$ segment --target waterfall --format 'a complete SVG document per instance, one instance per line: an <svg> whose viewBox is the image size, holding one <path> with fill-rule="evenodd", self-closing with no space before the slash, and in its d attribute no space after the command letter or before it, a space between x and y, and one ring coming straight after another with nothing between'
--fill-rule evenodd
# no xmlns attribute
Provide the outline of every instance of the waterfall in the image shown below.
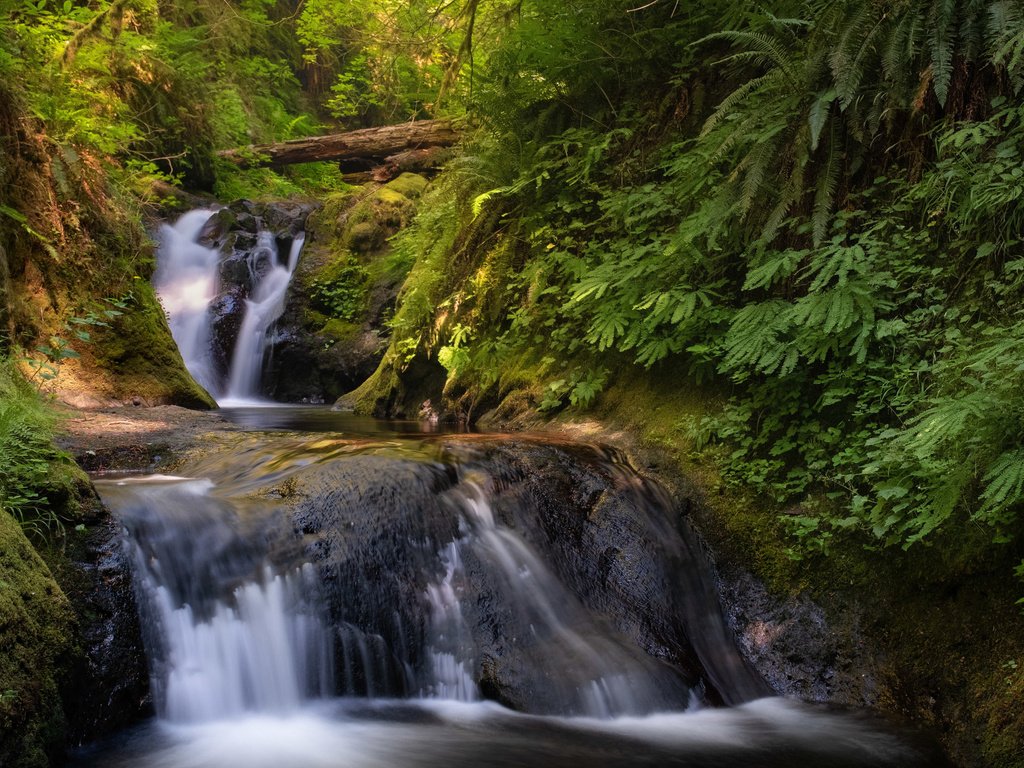
<svg viewBox="0 0 1024 768"><path fill-rule="evenodd" d="M183 466L194 479L161 477L99 480L96 486L125 529L158 718L71 762L77 768L218 768L236 764L256 768L324 768L568 766L615 768L827 765L851 768L920 768L945 765L937 753L898 737L876 722L771 697L726 708L709 706L702 680L740 682L735 649L716 624L688 619L718 611L716 604L659 566L659 548L680 534L671 527L649 527L649 514L659 514L657 496L641 492L644 480L604 454L523 443L513 451L487 450L474 438L441 452L413 442L263 437ZM682 635L708 633L711 648L686 661ZM706 569L703 559L675 558L680 567ZM660 592L679 589L681 600L665 602ZM616 569L634 570L640 581L629 582ZM587 537L597 533L598 549L588 548ZM730 674L707 672L724 664ZM529 712L518 714L494 700Z"/></svg>
<svg viewBox="0 0 1024 768"><path fill-rule="evenodd" d="M271 328L284 312L287 291L304 245L304 235L300 234L293 239L286 263L281 264L274 233L262 228L258 231L256 244L246 256L250 289L227 374L218 373L212 350L212 305L221 290L219 275L222 258L219 249L207 247L199 242L204 227L215 211L197 210L185 214L174 224L161 226L157 270L153 280L155 288L168 316L170 328L189 372L222 406L263 404L260 394L262 369L272 344Z"/></svg>
<svg viewBox="0 0 1024 768"><path fill-rule="evenodd" d="M205 481L159 479L154 482L120 482L120 491L108 490L104 496L116 506L131 534L128 542L135 565L135 581L147 627L147 643L153 672L152 683L158 715L171 722L202 722L254 712L284 713L297 710L303 702L334 693L333 656L330 634L310 597L318 591L314 569L309 564L277 574L258 544L248 540L247 531L231 508L210 495L212 485Z"/></svg>
<svg viewBox="0 0 1024 768"><path fill-rule="evenodd" d="M209 309L218 292L218 272L220 256L218 250L201 245L198 241L202 229L214 212L201 209L189 212L180 217L174 225L162 224L160 231L157 269L153 279L154 286L168 316L170 329L187 368L197 382L213 394L220 390L212 361L210 345L211 337Z"/></svg>
<svg viewBox="0 0 1024 768"><path fill-rule="evenodd" d="M460 584L466 580L464 560L471 557L478 563L522 634L516 641L528 651L528 664L535 666L563 713L600 717L641 714L673 706L673 687L664 685L665 670L619 642L611 628L589 612L557 576L536 550L512 529L496 520L487 482L477 470L450 493L461 513L460 526L464 534L439 554L445 568L443 578L429 587L426 594L430 618L428 691L431 696L469 701L479 698L479 691L469 671L475 667L475 647L461 610Z"/></svg>
<svg viewBox="0 0 1024 768"><path fill-rule="evenodd" d="M264 362L268 349L268 332L284 311L286 294L304 242L304 237L300 235L293 240L287 265L280 266L274 237L268 232L259 232L257 248L250 253L249 268L256 286L251 297L247 299L244 318L239 331L232 360L225 398L220 401L221 405L253 404L260 401L260 379ZM269 268L260 279L259 273L260 263L269 263Z"/></svg>

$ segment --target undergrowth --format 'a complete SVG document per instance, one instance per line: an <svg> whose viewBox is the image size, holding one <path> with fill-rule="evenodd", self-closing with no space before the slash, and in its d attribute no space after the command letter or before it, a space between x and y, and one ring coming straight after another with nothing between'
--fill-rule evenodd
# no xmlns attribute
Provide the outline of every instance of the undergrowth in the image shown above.
<svg viewBox="0 0 1024 768"><path fill-rule="evenodd" d="M55 412L20 374L13 359L0 359L0 457L4 470L0 477L0 509L12 516L26 532L41 540L61 535L68 520L63 518L63 510L57 508L49 497L55 482L55 466L70 463L70 459L57 450L52 443L57 421Z"/></svg>
<svg viewBox="0 0 1024 768"><path fill-rule="evenodd" d="M725 409L687 428L691 443L716 447L727 481L757 489L787 513L781 517L803 548L826 549L834 536L866 535L878 546L908 547L962 526L981 526L997 546L1019 537L1024 503L1022 263L1019 253L1024 108L1020 104L1024 17L1008 3L897 3L888 12L871 3L782 3L737 17L724 2L697 3L682 17L660 3L625 18L618 2L533 9L511 40L493 55L476 107L488 131L435 187L415 224L397 238L396 250L417 255L399 303L387 365L400 370L417 356L436 357L448 372L447 394L457 410L467 402L500 401L519 362L531 355L535 405L545 410L588 406L624 363L647 369L680 362L690 381L729 393ZM669 88L651 61L677 60ZM604 47L609 27L620 31L613 50Z"/></svg>

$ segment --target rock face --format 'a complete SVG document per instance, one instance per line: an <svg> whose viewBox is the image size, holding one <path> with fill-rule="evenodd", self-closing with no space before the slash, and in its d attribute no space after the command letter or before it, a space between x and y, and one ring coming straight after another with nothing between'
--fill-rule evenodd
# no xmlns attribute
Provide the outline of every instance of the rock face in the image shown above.
<svg viewBox="0 0 1024 768"><path fill-rule="evenodd" d="M63 570L62 583L78 618L78 640L86 662L78 665L64 696L69 742L76 745L95 740L126 726L151 711L148 668L143 646L135 595L132 587L130 567L123 549L121 526L105 514L72 544L70 565Z"/></svg>
<svg viewBox="0 0 1024 768"><path fill-rule="evenodd" d="M307 217L317 207L313 204L290 202L259 203L242 199L219 211L209 220L200 237L200 242L207 247L218 248L222 255L219 278L220 292L211 306L212 359L220 380L226 381L240 327L244 318L247 299L260 279L271 267L272 254L258 247L259 233L268 232L276 252L277 263L285 265L295 237L304 232Z"/></svg>
<svg viewBox="0 0 1024 768"><path fill-rule="evenodd" d="M321 209L309 219L307 247L293 280L285 313L279 322L274 352L266 372L268 391L276 400L291 402L332 402L342 394L353 390L374 372L387 346L390 333L387 324L409 265L394 258L389 239L410 222L427 181L422 176L406 173L382 186L369 185L349 194L330 197Z"/></svg>
<svg viewBox="0 0 1024 768"><path fill-rule="evenodd" d="M284 313L274 326L271 352L263 362L262 395L281 402L325 403L334 401L340 394L352 390L373 373L388 343L387 322L407 268L390 258L389 238L411 220L416 201L428 182L423 177L407 173L386 184L333 196L314 217L315 205L289 202L258 203L238 200L211 217L199 239L203 245L220 250L219 293L211 306L212 360L219 379L226 382L248 298L261 277L271 266L266 249L259 246L269 232L280 265L285 263L297 234L306 233L303 252L289 288Z"/></svg>
<svg viewBox="0 0 1024 768"><path fill-rule="evenodd" d="M317 464L294 476L294 523L307 540L307 553L319 566L330 618L339 631L338 666L349 692L400 695L416 692L426 678L411 672L429 667L436 608L424 597L445 587L456 589L465 632L460 649L472 648L467 673L483 695L518 710L537 713L582 712L574 679L592 679L591 654L621 673L656 681L643 695L663 706L684 706L691 689L708 702L737 702L766 694L769 689L741 660L719 613L711 575L697 539L669 523L675 510L665 496L606 454L590 448L526 441L494 442L454 440L441 445L433 462L370 454ZM518 570L531 575L534 594L517 594ZM495 564L509 557L522 559L510 575ZM495 551L507 539L509 550Z"/></svg>

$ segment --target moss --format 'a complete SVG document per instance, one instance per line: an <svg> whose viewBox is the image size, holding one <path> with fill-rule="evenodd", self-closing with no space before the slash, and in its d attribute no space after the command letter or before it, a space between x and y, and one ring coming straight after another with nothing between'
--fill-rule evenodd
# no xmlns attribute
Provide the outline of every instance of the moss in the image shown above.
<svg viewBox="0 0 1024 768"><path fill-rule="evenodd" d="M134 292L134 303L124 315L115 319L111 328L97 334L93 354L97 365L114 376L110 385L110 396L121 401L131 401L136 398L147 404L173 404L195 408L213 408L215 404L211 397L189 375L170 333L164 313L150 285L140 281Z"/></svg>
<svg viewBox="0 0 1024 768"><path fill-rule="evenodd" d="M413 173L406 172L384 185L383 190L396 193L411 200L420 197L426 189L429 184L428 180L423 176Z"/></svg>
<svg viewBox="0 0 1024 768"><path fill-rule="evenodd" d="M994 768L1018 768L1024 764L1024 741L1020 737L1024 729L1024 658L1015 657L1007 659L988 675L981 675L971 681L970 692L978 709L979 718L987 725L980 749L986 764Z"/></svg>
<svg viewBox="0 0 1024 768"><path fill-rule="evenodd" d="M44 485L40 489L42 495L48 500L49 506L65 525L72 525L94 518L99 511L100 505L89 479L85 472L67 456L60 456L57 460L50 462Z"/></svg>
<svg viewBox="0 0 1024 768"><path fill-rule="evenodd" d="M387 240L410 221L415 212L415 200L427 186L426 180L414 174L404 174L397 179L364 195L354 203L350 209L340 217L343 221L341 233L335 244L337 248L351 250L361 254L373 254L385 249Z"/></svg>
<svg viewBox="0 0 1024 768"><path fill-rule="evenodd" d="M361 332L361 326L357 323L347 321L336 318L333 318L326 321L323 325L320 332L335 342L344 342L353 339Z"/></svg>
<svg viewBox="0 0 1024 768"><path fill-rule="evenodd" d="M14 768L42 768L63 749L64 721L59 694L64 674L74 649L73 635L74 619L67 601L42 560L32 547L17 524L6 512L0 511L0 647L3 651L0 655L0 764Z"/></svg>

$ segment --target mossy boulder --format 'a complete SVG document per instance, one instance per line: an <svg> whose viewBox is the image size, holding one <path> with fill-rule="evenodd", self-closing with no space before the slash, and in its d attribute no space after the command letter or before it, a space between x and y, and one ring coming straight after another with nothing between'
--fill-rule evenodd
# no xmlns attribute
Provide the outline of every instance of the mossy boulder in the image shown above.
<svg viewBox="0 0 1024 768"><path fill-rule="evenodd" d="M68 601L43 561L12 517L0 510L0 675L0 764L9 768L44 768L63 751L65 722L60 695L70 661L74 655L74 614Z"/></svg>
<svg viewBox="0 0 1024 768"><path fill-rule="evenodd" d="M149 284L140 280L133 293L135 298L123 315L114 319L110 327L97 332L91 354L95 363L107 377L105 392L109 399L122 404L150 405L170 404L199 409L216 407L208 393L194 381L185 368L182 358L170 333L165 314Z"/></svg>
<svg viewBox="0 0 1024 768"><path fill-rule="evenodd" d="M305 250L291 282L286 311L279 323L273 358L265 375L270 396L284 401L329 402L362 382L374 371L388 345L390 331L387 325L408 266L394 257L389 241L415 214L416 201L428 184L425 178L409 172L382 186L368 187L330 196L319 211L309 215Z"/></svg>
<svg viewBox="0 0 1024 768"><path fill-rule="evenodd" d="M400 175L396 178L385 184L381 191L400 195L410 200L414 200L420 197L426 189L429 184L428 180L423 176L413 173L406 172Z"/></svg>
<svg viewBox="0 0 1024 768"><path fill-rule="evenodd" d="M411 221L416 209L416 201L428 185L426 178L410 173L405 173L384 185L364 194L342 217L343 228L335 246L340 250L350 250L358 254L372 254L385 248L388 239Z"/></svg>

